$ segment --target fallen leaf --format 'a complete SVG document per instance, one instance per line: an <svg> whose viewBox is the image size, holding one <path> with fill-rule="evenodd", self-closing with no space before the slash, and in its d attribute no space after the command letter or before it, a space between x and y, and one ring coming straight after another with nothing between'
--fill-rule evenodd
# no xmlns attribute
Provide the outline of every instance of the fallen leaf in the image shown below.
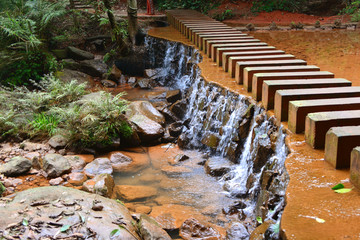
<svg viewBox="0 0 360 240"><path fill-rule="evenodd" d="M258 222L258 223L262 224L263 222L261 217L256 217L256 219Z"/></svg>
<svg viewBox="0 0 360 240"><path fill-rule="evenodd" d="M334 192L344 194L342 193L347 193L351 191L352 191L352 189L346 188L341 188L343 189L334 190Z"/></svg>
<svg viewBox="0 0 360 240"><path fill-rule="evenodd" d="M119 234L120 230L118 229L113 229L115 230L111 231L110 236L110 238L115 236Z"/></svg>
<svg viewBox="0 0 360 240"><path fill-rule="evenodd" d="M341 183L338 184L333 187L332 186L332 190L336 190L344 188L344 185Z"/></svg>
<svg viewBox="0 0 360 240"><path fill-rule="evenodd" d="M320 218L315 218L315 220L319 223L325 223L325 220Z"/></svg>
<svg viewBox="0 0 360 240"><path fill-rule="evenodd" d="M70 225L63 225L60 230L61 232L65 232L72 226Z"/></svg>
<svg viewBox="0 0 360 240"><path fill-rule="evenodd" d="M28 220L24 218L22 222L22 225L27 226L29 225Z"/></svg>

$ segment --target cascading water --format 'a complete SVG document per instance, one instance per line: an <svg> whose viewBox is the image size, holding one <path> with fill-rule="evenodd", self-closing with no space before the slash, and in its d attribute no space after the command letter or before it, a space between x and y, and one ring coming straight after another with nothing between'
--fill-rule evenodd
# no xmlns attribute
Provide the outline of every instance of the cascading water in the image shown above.
<svg viewBox="0 0 360 240"><path fill-rule="evenodd" d="M288 181L288 176L284 164L288 151L285 142L285 135L281 127L276 126L274 118L267 116L265 110L259 106L250 98L232 92L203 79L197 65L201 60L201 56L196 49L179 43L148 37L146 41L149 57L150 66L161 70L162 74L159 78L160 83L173 89L180 89L184 98L182 101L186 101L187 109L184 119L189 122L178 140L179 146L200 149L209 152L210 156L231 160L231 169L219 179L222 183L230 198L240 199L242 203L239 210L253 223L253 229L256 225L255 219L261 217L263 221L267 221L278 226L285 203L285 191ZM275 239L278 231L274 230L268 235Z"/></svg>

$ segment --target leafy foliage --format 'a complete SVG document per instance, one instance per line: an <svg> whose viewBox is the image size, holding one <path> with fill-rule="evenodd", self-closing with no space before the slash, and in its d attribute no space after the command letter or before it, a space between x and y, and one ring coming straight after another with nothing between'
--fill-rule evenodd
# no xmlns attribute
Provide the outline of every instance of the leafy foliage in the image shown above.
<svg viewBox="0 0 360 240"><path fill-rule="evenodd" d="M218 14L217 14L214 16L213 17L215 20L220 21L224 21L224 20L232 18L234 15L231 9L228 9L223 12Z"/></svg>
<svg viewBox="0 0 360 240"><path fill-rule="evenodd" d="M295 12L299 10L300 10L301 7L305 0L256 0L254 1L253 2L252 9L250 9L254 12L260 12L264 11L267 12L271 12L277 10L282 10L291 12Z"/></svg>
<svg viewBox="0 0 360 240"><path fill-rule="evenodd" d="M132 134L132 130L125 120L124 113L127 107L127 101L123 100L121 93L114 97L110 94L103 91L84 96L89 93L85 90L86 84L79 84L76 80L66 83L59 80L51 75L47 75L38 83L33 83L37 90L32 91L23 86L14 88L0 87L0 131L3 137L12 137L16 138L24 135L30 137L35 135L50 136L56 133L60 133L69 138L72 144L77 145L93 145L100 143L104 145L111 144L114 139L121 137L127 137Z"/></svg>
<svg viewBox="0 0 360 240"><path fill-rule="evenodd" d="M207 13L211 10L219 6L221 6L220 5L222 1L210 0L157 0L156 2L160 10L170 9L179 8L191 9L201 11L201 12L206 14Z"/></svg>

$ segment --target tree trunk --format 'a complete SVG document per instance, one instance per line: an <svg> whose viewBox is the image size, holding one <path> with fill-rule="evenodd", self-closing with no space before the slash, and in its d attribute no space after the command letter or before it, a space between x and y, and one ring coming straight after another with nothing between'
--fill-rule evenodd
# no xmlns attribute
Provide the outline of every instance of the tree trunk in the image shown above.
<svg viewBox="0 0 360 240"><path fill-rule="evenodd" d="M133 45L135 44L135 37L138 31L138 27L137 10L137 1L135 0L127 0L128 6L127 5L128 19L128 28L129 36L130 40Z"/></svg>
<svg viewBox="0 0 360 240"><path fill-rule="evenodd" d="M128 47L123 37L120 32L120 28L115 19L115 17L111 10L111 5L109 0L103 0L107 13L111 28L112 28L113 34L118 45L120 54L126 54L128 51Z"/></svg>

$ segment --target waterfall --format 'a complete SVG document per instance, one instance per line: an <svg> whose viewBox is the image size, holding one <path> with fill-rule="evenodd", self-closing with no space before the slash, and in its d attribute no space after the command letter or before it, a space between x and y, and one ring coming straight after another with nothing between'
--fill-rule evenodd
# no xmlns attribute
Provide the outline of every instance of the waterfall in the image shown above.
<svg viewBox="0 0 360 240"><path fill-rule="evenodd" d="M268 117L264 109L259 106L250 98L234 93L215 84L207 82L201 75L200 69L197 65L201 60L201 55L196 49L179 43L153 38L147 38L149 53L158 56L149 58L152 67L160 68L164 71L161 81L165 86L180 89L187 103L187 111L184 118L189 120L188 128L184 128L179 140L184 147L201 149L211 155L228 159L234 163L232 170L220 179L230 198L242 199L246 206L243 211L249 219L254 219L260 216L265 220L273 220L278 223L285 205L285 191L288 181L288 176L284 164L288 152L285 142L285 135L282 128L276 125L273 117Z"/></svg>

